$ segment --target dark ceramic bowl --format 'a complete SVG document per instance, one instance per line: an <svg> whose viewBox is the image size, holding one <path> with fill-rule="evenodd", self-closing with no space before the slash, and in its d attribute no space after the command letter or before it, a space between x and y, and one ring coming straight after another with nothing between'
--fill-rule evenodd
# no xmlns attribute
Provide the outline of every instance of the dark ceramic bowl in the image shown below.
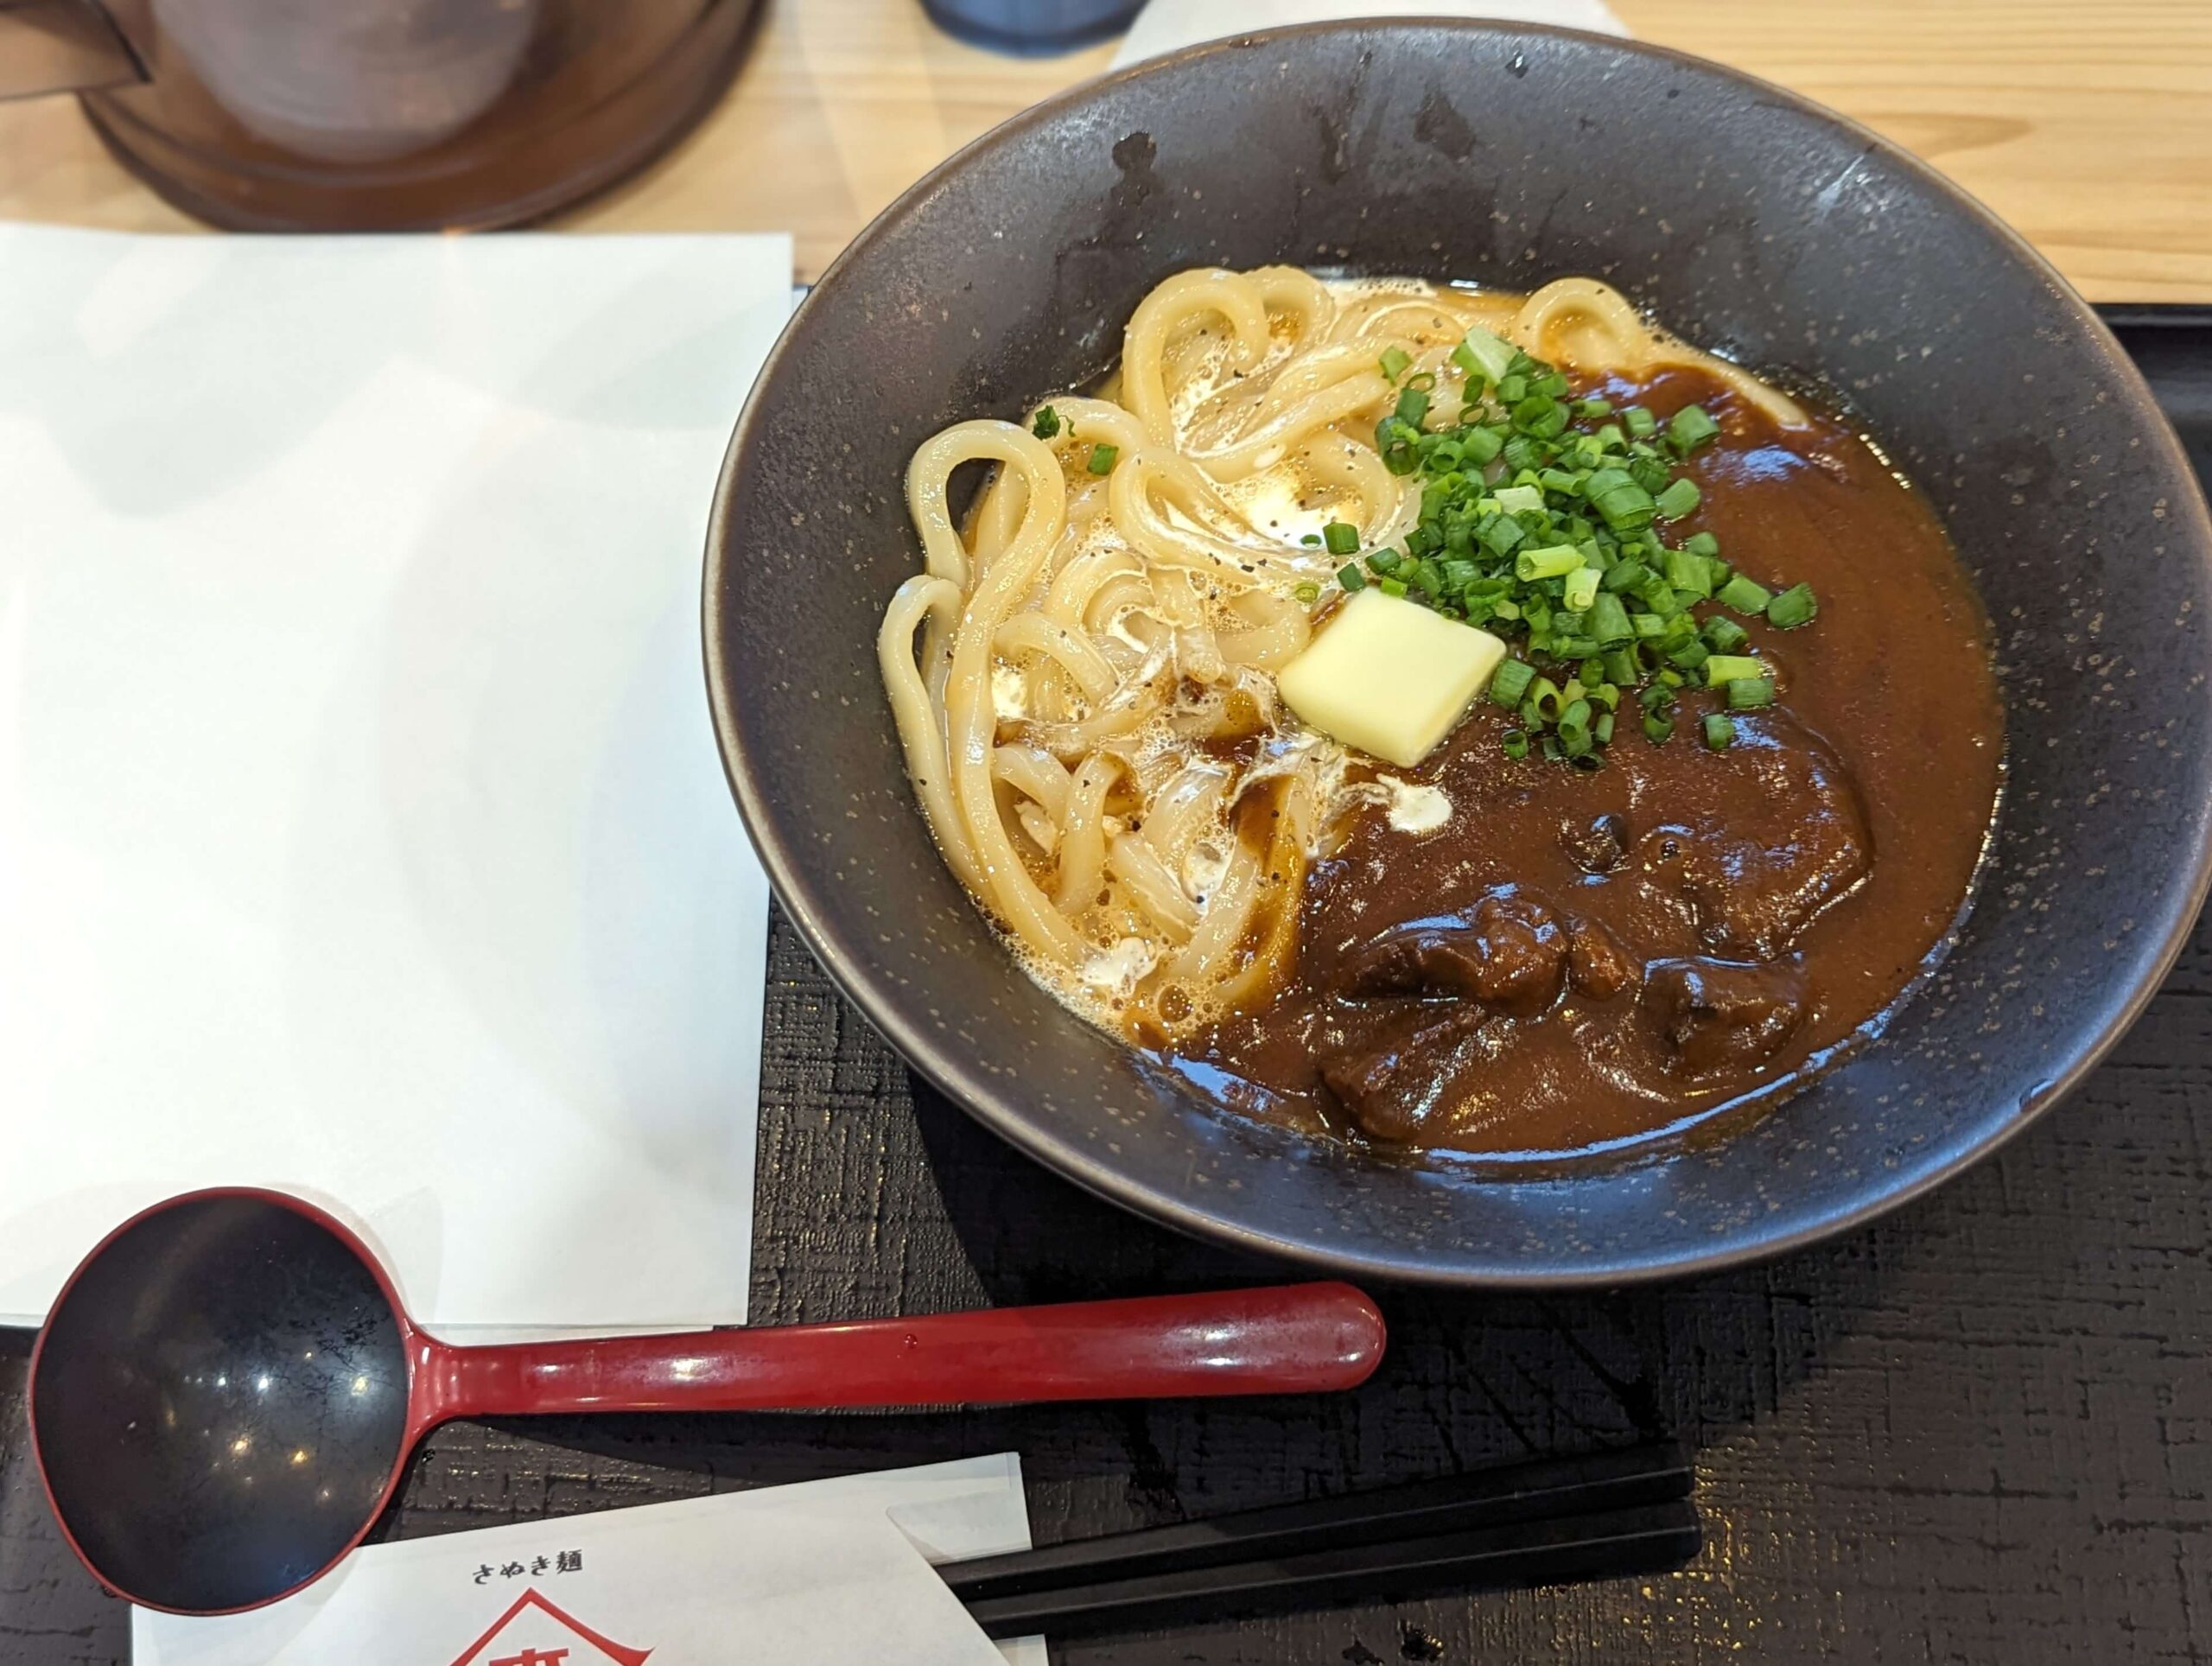
<svg viewBox="0 0 2212 1666"><path fill-rule="evenodd" d="M709 540L703 624L713 713L739 804L782 903L842 989L920 1071L1015 1146L1093 1191L1179 1228L1354 1274L1491 1286L1616 1282L1735 1262L1843 1230L1923 1191L2011 1137L2076 1084L2145 1004L2191 925L2207 889L2212 526L2173 436L2112 337L2044 261L1968 197L1872 134L1778 89L1707 63L1622 41L1495 24L1408 22L1301 28L1206 46L1079 88L1001 127L920 181L854 243L795 315L737 425ZM1482 1179L1447 1165L1374 1162L1221 1116L1057 1006L1017 970L938 856L905 779L872 648L887 598L920 563L900 487L915 443L957 418L1007 416L1107 368L1135 302L1179 268L1274 262L1531 286L1565 273L1605 277L1691 340L1832 390L1855 408L1939 508L1998 625L2012 771L1979 900L1948 959L1877 1042L1747 1129L1708 1148L1545 1180Z"/></svg>

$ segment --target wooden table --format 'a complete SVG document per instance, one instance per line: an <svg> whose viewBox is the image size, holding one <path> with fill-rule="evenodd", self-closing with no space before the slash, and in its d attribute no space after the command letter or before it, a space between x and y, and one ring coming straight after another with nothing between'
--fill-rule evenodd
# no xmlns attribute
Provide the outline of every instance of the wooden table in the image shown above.
<svg viewBox="0 0 2212 1666"><path fill-rule="evenodd" d="M1616 9L1637 36L1716 58L1781 83L1854 116L1941 167L2027 235L2093 300L2212 302L2212 3L2199 0L1615 0ZM734 91L690 139L640 178L566 219L579 230L794 230L801 279L811 279L864 222L938 159L1026 105L1107 66L1111 44L1049 59L1009 59L961 45L930 25L915 0L770 0L771 9ZM67 99L0 105L0 216L137 229L184 229L192 224L132 180L106 156Z"/></svg>

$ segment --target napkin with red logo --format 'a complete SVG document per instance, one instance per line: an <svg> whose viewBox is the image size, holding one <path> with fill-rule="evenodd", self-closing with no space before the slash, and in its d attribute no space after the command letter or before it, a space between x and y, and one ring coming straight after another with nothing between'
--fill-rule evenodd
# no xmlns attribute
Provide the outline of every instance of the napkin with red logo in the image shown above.
<svg viewBox="0 0 2212 1666"><path fill-rule="evenodd" d="M137 1666L724 1666L732 1661L799 1662L824 1666L1046 1666L1041 1641L992 1644L975 1625L930 1565L1029 1547L1018 1456L1007 1454L366 1547L299 1596L249 1613L205 1619L136 1610L131 1656Z"/></svg>

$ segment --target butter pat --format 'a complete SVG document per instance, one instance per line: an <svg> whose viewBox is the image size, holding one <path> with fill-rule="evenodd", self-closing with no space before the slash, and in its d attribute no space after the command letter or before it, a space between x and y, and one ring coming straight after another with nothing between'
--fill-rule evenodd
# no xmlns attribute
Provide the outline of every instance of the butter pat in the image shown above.
<svg viewBox="0 0 2212 1666"><path fill-rule="evenodd" d="M1300 719L1344 744L1360 748L1402 768L1416 766L1455 726L1505 657L1505 643L1484 631L1442 617L1423 606L1370 587L1351 596L1304 651L1282 669L1277 682L1281 698Z"/></svg>

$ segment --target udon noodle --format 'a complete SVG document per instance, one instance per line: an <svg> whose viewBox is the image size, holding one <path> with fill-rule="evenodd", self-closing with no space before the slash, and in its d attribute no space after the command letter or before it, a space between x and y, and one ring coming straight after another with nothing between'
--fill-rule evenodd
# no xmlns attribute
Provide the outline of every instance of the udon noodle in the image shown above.
<svg viewBox="0 0 2212 1666"><path fill-rule="evenodd" d="M948 863L1043 983L1095 1022L1137 1040L1169 1040L1241 1008L1288 971L1305 871L1346 806L1379 792L1337 744L1300 725L1278 704L1274 674L1307 644L1310 600L1339 563L1314 536L1331 519L1352 524L1367 548L1401 539L1420 512L1421 485L1386 468L1372 438L1397 392L1377 362L1393 347L1434 382L1434 410L1448 425L1463 397L1451 350L1478 324L1538 358L1586 372L1629 374L1694 364L1784 426L1802 419L1785 395L1652 327L1616 291L1591 279L1560 279L1528 296L1400 280L1328 283L1291 267L1192 270L1161 283L1130 317L1118 374L1095 395L1052 398L1052 422L963 421L921 446L906 485L926 567L896 591L879 635L880 667L915 791ZM950 503L954 471L979 461L993 468L963 528Z"/></svg>

